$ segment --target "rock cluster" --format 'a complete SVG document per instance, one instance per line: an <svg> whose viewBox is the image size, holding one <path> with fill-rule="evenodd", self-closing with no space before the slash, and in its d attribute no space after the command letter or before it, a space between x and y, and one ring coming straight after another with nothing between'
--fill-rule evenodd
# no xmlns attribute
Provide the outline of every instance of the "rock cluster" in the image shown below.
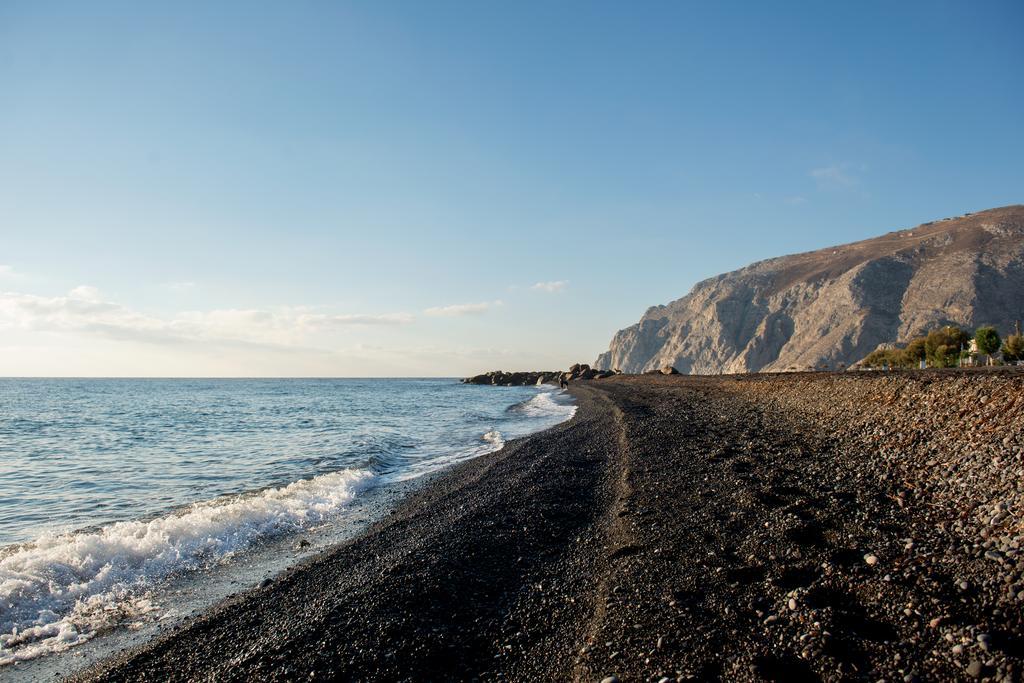
<svg viewBox="0 0 1024 683"><path fill-rule="evenodd" d="M547 383L556 383L561 373L557 371L525 371L509 372L498 370L462 379L462 383L467 384L505 386L537 385Z"/></svg>
<svg viewBox="0 0 1024 683"><path fill-rule="evenodd" d="M597 370L592 368L587 364L574 364L566 371L521 371L517 372L493 371L463 379L462 383L469 384L503 386L515 386L549 384L558 384L560 380L565 381L601 379L618 373L608 370Z"/></svg>
<svg viewBox="0 0 1024 683"><path fill-rule="evenodd" d="M565 381L578 380L602 379L619 373L609 370L599 370L587 364L573 364L566 373L562 373L562 377Z"/></svg>
<svg viewBox="0 0 1024 683"><path fill-rule="evenodd" d="M647 370L644 374L651 375L655 375L659 374L664 375L676 375L681 374L676 368L670 365L665 365L658 369Z"/></svg>

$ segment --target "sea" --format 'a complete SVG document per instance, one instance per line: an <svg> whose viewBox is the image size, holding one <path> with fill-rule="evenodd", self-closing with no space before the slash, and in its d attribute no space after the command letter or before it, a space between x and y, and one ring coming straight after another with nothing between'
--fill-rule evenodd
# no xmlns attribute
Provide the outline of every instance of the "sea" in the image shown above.
<svg viewBox="0 0 1024 683"><path fill-rule="evenodd" d="M500 449L507 439L525 436L568 420L575 410L571 397L554 387L500 387L465 385L451 379L4 379L0 380L0 679L17 672L26 680L62 675L184 620L221 599L268 579L284 568L348 538L386 514L408 492L443 468Z"/></svg>

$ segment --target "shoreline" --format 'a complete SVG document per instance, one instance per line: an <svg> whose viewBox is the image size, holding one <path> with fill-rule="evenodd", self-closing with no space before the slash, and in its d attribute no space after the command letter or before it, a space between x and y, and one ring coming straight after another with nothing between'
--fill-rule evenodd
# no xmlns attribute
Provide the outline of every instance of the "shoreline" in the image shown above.
<svg viewBox="0 0 1024 683"><path fill-rule="evenodd" d="M150 511L146 515L100 523L2 547L8 600L0 608L4 630L0 637L0 673L15 680L38 680L71 675L127 647L138 646L176 626L186 614L197 614L276 575L304 559L351 538L371 522L383 518L394 505L438 469L501 447L504 439L544 428L569 417L575 409L548 387L498 391L462 388L448 379L444 392L451 405L484 406L444 434L454 438L427 440L412 458L397 449L366 457L366 462L345 462L346 468Z"/></svg>
<svg viewBox="0 0 1024 683"><path fill-rule="evenodd" d="M683 680L951 679L1020 676L1024 585L1021 581L1021 462L1024 373L1004 372L795 374L712 377L619 377L572 384L578 408L573 419L438 474L363 534L285 571L266 587L238 595L163 636L74 676L73 680L155 679L170 680L464 679Z"/></svg>

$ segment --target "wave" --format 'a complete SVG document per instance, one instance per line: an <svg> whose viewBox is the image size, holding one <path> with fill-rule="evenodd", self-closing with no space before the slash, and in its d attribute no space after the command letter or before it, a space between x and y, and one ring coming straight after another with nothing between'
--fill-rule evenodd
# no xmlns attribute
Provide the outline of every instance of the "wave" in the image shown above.
<svg viewBox="0 0 1024 683"><path fill-rule="evenodd" d="M148 592L157 582L176 574L213 566L260 541L282 533L304 529L328 521L375 478L368 470L341 470L258 492L197 503L177 512L147 521L122 521L91 531L44 536L33 543L0 549L0 665L26 660L84 642L106 628L135 620L157 609Z"/></svg>
<svg viewBox="0 0 1024 683"><path fill-rule="evenodd" d="M327 467L341 457L348 461L345 469L306 478L285 486L199 502L144 520L121 521L68 533L44 535L31 543L0 547L0 666L69 649L117 626L135 626L162 617L168 608L159 602L175 600L167 591L166 581L228 562L235 555L274 537L303 530L328 522L365 488L405 481L502 448L508 439L520 437L571 418L576 411L569 396L556 389L539 388L529 398L500 412L478 410L427 434L427 440L396 431L359 433L341 456L318 454L303 462L306 468Z"/></svg>
<svg viewBox="0 0 1024 683"><path fill-rule="evenodd" d="M557 398L565 393L558 390L541 390L540 392L528 399L509 407L508 410L528 417L547 418L558 418L563 421L571 418L575 413L576 409L575 405L558 401Z"/></svg>

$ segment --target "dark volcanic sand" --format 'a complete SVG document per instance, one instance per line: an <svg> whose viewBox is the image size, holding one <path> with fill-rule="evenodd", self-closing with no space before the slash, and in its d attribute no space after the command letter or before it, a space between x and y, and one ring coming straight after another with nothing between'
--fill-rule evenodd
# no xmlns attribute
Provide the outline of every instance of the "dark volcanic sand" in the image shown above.
<svg viewBox="0 0 1024 683"><path fill-rule="evenodd" d="M774 376L744 378L624 377L575 384L580 410L572 421L454 468L418 492L369 532L200 617L144 647L116 658L80 677L89 680L601 680L608 676L631 680L958 680L973 676L1018 680L1021 670L1023 588L1018 550L1020 542L1022 375L1007 372Z"/></svg>

